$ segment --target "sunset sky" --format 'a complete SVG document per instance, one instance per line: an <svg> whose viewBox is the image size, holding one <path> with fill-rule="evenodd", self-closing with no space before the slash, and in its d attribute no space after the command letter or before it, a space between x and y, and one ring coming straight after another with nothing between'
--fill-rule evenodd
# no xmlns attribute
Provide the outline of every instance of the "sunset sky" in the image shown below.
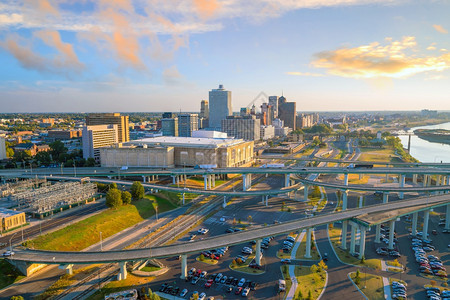
<svg viewBox="0 0 450 300"><path fill-rule="evenodd" d="M290 101L296 101L298 111L389 110L450 109L450 0L167 0L2 0L0 4L0 96L1 112L178 111L199 111L201 99L207 99L208 91L222 84L232 92L234 112L249 104L261 92L271 95L283 95Z"/></svg>

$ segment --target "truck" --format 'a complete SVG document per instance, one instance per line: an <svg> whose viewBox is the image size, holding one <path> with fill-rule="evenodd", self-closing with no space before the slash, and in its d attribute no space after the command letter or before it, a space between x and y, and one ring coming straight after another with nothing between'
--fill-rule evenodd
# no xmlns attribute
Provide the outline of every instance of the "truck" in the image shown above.
<svg viewBox="0 0 450 300"><path fill-rule="evenodd" d="M203 164L199 165L195 165L194 168L195 169L213 169L217 168L217 165L215 164Z"/></svg>
<svg viewBox="0 0 450 300"><path fill-rule="evenodd" d="M263 168L284 168L285 166L285 165L281 163L282 164L271 163L273 164L265 164L260 167Z"/></svg>

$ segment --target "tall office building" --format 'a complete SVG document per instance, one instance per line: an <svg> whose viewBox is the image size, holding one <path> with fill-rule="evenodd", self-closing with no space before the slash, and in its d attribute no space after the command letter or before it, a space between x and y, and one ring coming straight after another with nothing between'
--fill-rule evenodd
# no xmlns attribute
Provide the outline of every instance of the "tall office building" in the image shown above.
<svg viewBox="0 0 450 300"><path fill-rule="evenodd" d="M84 126L82 134L83 158L95 158L96 162L100 162L100 150L97 148L114 145L118 143L118 125L102 125Z"/></svg>
<svg viewBox="0 0 450 300"><path fill-rule="evenodd" d="M91 113L86 118L86 126L99 125L107 125L111 124L113 125L117 125L118 129L118 140L120 143L129 141L129 116L121 116L120 113Z"/></svg>
<svg viewBox="0 0 450 300"><path fill-rule="evenodd" d="M264 121L262 125L272 125L272 121L274 120L273 109L273 108L270 104L266 103L263 103L261 106L261 114L265 115L264 116Z"/></svg>
<svg viewBox="0 0 450 300"><path fill-rule="evenodd" d="M296 102L287 102L285 97L281 96L278 100L278 117L282 120L284 121L285 126L291 128L295 130L296 128Z"/></svg>
<svg viewBox="0 0 450 300"><path fill-rule="evenodd" d="M179 130L178 118L174 117L172 118L163 118L161 121L161 128L163 136L178 136Z"/></svg>
<svg viewBox="0 0 450 300"><path fill-rule="evenodd" d="M221 131L226 133L230 136L236 138L247 140L260 140L260 127L261 121L253 115L248 115L246 116L228 116L226 119L222 120L222 129Z"/></svg>
<svg viewBox="0 0 450 300"><path fill-rule="evenodd" d="M182 114L178 115L178 136L183 137L190 137L192 136L192 132L197 130L199 129L198 122L198 114L191 114L187 113L189 114Z"/></svg>
<svg viewBox="0 0 450 300"><path fill-rule="evenodd" d="M219 89L212 89L209 93L209 128L221 128L221 121L232 115L231 92L224 89L223 85L219 85Z"/></svg>
<svg viewBox="0 0 450 300"><path fill-rule="evenodd" d="M270 96L268 97L269 105L273 106L272 107L273 113L273 119L277 118L278 116L278 96Z"/></svg>
<svg viewBox="0 0 450 300"><path fill-rule="evenodd" d="M199 117L202 118L208 119L209 117L209 105L207 100L202 100L201 102L201 106L200 113Z"/></svg>
<svg viewBox="0 0 450 300"><path fill-rule="evenodd" d="M7 157L6 150L6 146L5 137L1 136L0 136L0 160L6 159Z"/></svg>

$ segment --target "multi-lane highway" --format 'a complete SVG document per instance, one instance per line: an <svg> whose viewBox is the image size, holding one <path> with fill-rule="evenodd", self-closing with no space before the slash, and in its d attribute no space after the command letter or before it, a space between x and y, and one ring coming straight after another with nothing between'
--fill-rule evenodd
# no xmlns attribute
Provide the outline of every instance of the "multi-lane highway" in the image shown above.
<svg viewBox="0 0 450 300"><path fill-rule="evenodd" d="M444 205L450 203L450 197L447 195L440 195L431 197L424 197L358 208L348 210L314 217L306 219L302 219L264 227L211 238L193 242L143 249L116 251L94 252L56 252L52 251L24 250L17 249L16 254L12 259L19 261L50 264L62 264L71 263L75 264L128 261L152 258L158 258L169 257L182 254L198 253L204 250L239 244L245 242L269 236L275 236L303 229L353 218L364 214L377 213L385 211L392 211L415 206L426 205L429 207L435 207Z"/></svg>

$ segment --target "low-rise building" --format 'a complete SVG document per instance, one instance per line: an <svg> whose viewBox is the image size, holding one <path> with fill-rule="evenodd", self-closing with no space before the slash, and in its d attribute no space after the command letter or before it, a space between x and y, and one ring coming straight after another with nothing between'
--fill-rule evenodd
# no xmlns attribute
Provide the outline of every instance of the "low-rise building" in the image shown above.
<svg viewBox="0 0 450 300"><path fill-rule="evenodd" d="M13 210L4 208L0 208L0 227L2 232L13 229L22 225L26 223L26 220L25 213L23 212Z"/></svg>
<svg viewBox="0 0 450 300"><path fill-rule="evenodd" d="M220 167L234 167L250 165L254 159L253 149L254 145L254 141L245 141L241 139L225 138L173 137L162 136L131 141L120 146L105 147L100 150L101 163L103 167L119 166L142 167L163 167L182 166L191 167L202 164L211 164Z"/></svg>

